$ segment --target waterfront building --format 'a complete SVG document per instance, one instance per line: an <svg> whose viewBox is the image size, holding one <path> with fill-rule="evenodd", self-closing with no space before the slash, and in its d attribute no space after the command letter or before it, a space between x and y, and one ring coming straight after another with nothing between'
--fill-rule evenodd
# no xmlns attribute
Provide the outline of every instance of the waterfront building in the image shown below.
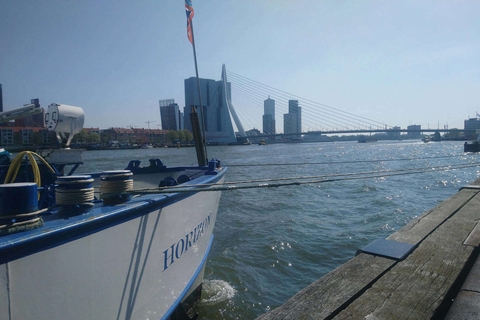
<svg viewBox="0 0 480 320"><path fill-rule="evenodd" d="M10 150L17 149L11 147L15 146L21 149L28 149L35 146L43 145L45 146L57 141L56 137L54 132L49 131L45 128L41 127L24 127L11 126L7 127L2 127L0 130L0 142L3 147L6 147Z"/></svg>
<svg viewBox="0 0 480 320"><path fill-rule="evenodd" d="M201 111L204 113L204 121L206 136L206 142L212 144L221 144L236 143L237 140L235 135L229 110L227 103L227 97L231 97L231 85L229 82L217 81L210 79L199 79L203 107L200 111L197 107L197 111L201 116ZM185 90L185 107L184 112L185 122L185 128L193 132L190 119L191 106L200 106L200 101L198 91L197 79L192 77L184 80Z"/></svg>
<svg viewBox="0 0 480 320"><path fill-rule="evenodd" d="M400 133L401 127L395 126L388 130L387 131L387 139L390 140L400 140L401 138L401 131Z"/></svg>
<svg viewBox="0 0 480 320"><path fill-rule="evenodd" d="M0 130L0 142L2 146L14 145L14 132L13 128L6 128Z"/></svg>
<svg viewBox="0 0 480 320"><path fill-rule="evenodd" d="M309 131L303 136L304 141L319 142L327 142L332 141L332 138L326 135L325 135L320 131Z"/></svg>
<svg viewBox="0 0 480 320"><path fill-rule="evenodd" d="M175 103L174 99L165 99L163 100L159 100L160 113L162 129L165 130L183 130L184 126L183 113L181 112L177 103Z"/></svg>
<svg viewBox="0 0 480 320"><path fill-rule="evenodd" d="M284 114L284 134L297 133L302 133L301 108L298 101L298 100L289 100L289 112L286 114ZM300 135L295 135L286 138L295 138L297 139L301 137Z"/></svg>
<svg viewBox="0 0 480 320"><path fill-rule="evenodd" d="M409 125L408 127L407 125L407 130L409 130L406 135L407 139L420 139L421 137L421 125ZM412 130L414 131L409 131Z"/></svg>
<svg viewBox="0 0 480 320"><path fill-rule="evenodd" d="M97 127L92 127L88 128L83 128L84 131L88 134L95 134L100 135L100 129Z"/></svg>
<svg viewBox="0 0 480 320"><path fill-rule="evenodd" d="M120 146L125 145L131 145L135 144L140 145L148 144L155 145L165 145L169 142L168 139L168 131L164 130L156 129L134 128L124 128L112 127L112 128L100 130L101 140L110 143L114 142Z"/></svg>
<svg viewBox="0 0 480 320"><path fill-rule="evenodd" d="M275 100L274 100L269 97L267 98L269 99L264 100L264 113L262 121L263 123L263 133L267 135L268 134L276 134L275 113Z"/></svg>
<svg viewBox="0 0 480 320"><path fill-rule="evenodd" d="M247 137L250 142L255 144L260 142L261 141L266 139L260 138L259 139L260 134L261 136L262 134L259 129L254 128L246 131L245 132Z"/></svg>
<svg viewBox="0 0 480 320"><path fill-rule="evenodd" d="M476 139L476 130L480 130L480 117L477 116L476 118L470 118L466 120L464 120L464 124L465 136L467 139Z"/></svg>

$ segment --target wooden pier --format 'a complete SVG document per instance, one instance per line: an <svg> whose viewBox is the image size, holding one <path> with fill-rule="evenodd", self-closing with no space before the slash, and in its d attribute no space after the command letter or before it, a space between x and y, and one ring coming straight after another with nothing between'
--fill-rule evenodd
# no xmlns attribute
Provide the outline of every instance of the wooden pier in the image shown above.
<svg viewBox="0 0 480 320"><path fill-rule="evenodd" d="M478 260L480 240L480 178L472 184L460 189L458 193L416 219L386 239L381 239L358 251L356 256L298 293L281 306L257 318L262 320L273 319L448 319L480 319L480 259Z"/></svg>

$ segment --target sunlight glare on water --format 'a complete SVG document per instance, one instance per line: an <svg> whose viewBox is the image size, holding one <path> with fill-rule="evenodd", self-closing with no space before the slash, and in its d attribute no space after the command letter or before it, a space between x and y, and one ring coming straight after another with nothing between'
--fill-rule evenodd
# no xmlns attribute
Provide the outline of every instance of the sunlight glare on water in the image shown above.
<svg viewBox="0 0 480 320"><path fill-rule="evenodd" d="M220 302L233 298L235 294L236 290L228 283L222 280L205 280L203 284L202 291L202 298L197 305L200 306L214 305Z"/></svg>
<svg viewBox="0 0 480 320"><path fill-rule="evenodd" d="M455 170L429 170L425 173L393 176L378 176L373 178L264 189L252 189L223 192L215 232L215 241L206 266L205 278L228 281L238 292L226 303L200 307L200 319L252 319L279 306L299 291L353 257L356 251L378 238L385 238L397 231L414 218L431 209L477 178L477 167ZM229 166L226 180L231 181L254 179L364 172L388 172L407 169L472 163L477 161L477 154L463 154L463 142L424 143L420 141L387 141L365 144L346 142L235 147L216 147L209 150L227 166L236 164L293 163L299 165L285 166L280 165L243 167Z"/></svg>
<svg viewBox="0 0 480 320"><path fill-rule="evenodd" d="M205 270L205 281L202 300L194 307L200 319L253 319L281 305L299 291L353 257L357 251L376 239L388 237L414 219L456 193L459 188L476 180L479 175L478 166L452 170L458 164L474 164L478 162L478 154L463 153L463 142L450 141L425 143L413 141L381 141L373 143L341 142L236 146L215 146L208 149L208 158L218 158L227 169L226 182L246 180L309 176L318 176L362 172L384 172L368 178L282 187L223 191L214 232L215 236ZM105 151L84 153L85 171L111 170L113 160L124 159L126 167L130 159L139 159L147 166L149 158L160 158L165 165L170 166L196 164L195 148L160 148L158 149ZM423 173L389 176L385 174L401 170L427 168ZM450 170L433 169L441 166ZM262 167L257 164L271 164Z"/></svg>

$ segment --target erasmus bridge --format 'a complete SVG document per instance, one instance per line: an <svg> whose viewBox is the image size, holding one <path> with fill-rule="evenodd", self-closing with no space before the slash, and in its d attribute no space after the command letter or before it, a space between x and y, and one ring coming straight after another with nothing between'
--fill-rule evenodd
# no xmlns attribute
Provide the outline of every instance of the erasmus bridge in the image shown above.
<svg viewBox="0 0 480 320"><path fill-rule="evenodd" d="M292 94L245 77L234 72L228 71L223 65L222 72L222 81L224 88L226 103L237 132L237 136L242 137L249 136L245 129L258 129L256 137L264 137L302 135L311 133L322 134L348 134L395 133L408 133L447 132L452 130L446 129L404 129L356 114L342 110ZM290 100L296 100L301 109L299 129L293 133L285 128L284 115L289 113L289 104ZM269 98L275 101L274 107L275 131L264 133L262 118L264 114L264 101Z"/></svg>

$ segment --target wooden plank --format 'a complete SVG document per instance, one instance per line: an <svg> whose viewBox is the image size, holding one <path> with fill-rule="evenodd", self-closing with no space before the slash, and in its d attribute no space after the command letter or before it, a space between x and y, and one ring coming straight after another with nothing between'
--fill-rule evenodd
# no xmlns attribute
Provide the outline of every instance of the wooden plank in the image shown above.
<svg viewBox="0 0 480 320"><path fill-rule="evenodd" d="M443 302L447 294L465 267L473 256L474 247L462 244L474 228L480 216L480 195L472 199L453 216L447 220L425 239L410 256L397 264L390 270L369 289L333 319L358 319L368 317L374 319L423 319L432 317Z"/></svg>
<svg viewBox="0 0 480 320"><path fill-rule="evenodd" d="M398 231L386 239L413 244L418 244L424 239L440 225L444 222L473 198L480 191L476 190L472 190L464 189L441 203L431 210L423 214L409 223Z"/></svg>
<svg viewBox="0 0 480 320"><path fill-rule="evenodd" d="M464 282L460 291L456 297L445 318L447 320L470 319L480 319L480 259L477 259Z"/></svg>
<svg viewBox="0 0 480 320"><path fill-rule="evenodd" d="M298 293L283 305L266 314L263 315L258 318L263 320L272 319L319 319L324 318L335 312L337 309L341 309L353 299L358 293L363 291L373 283L396 262L393 260L365 254L360 254L343 265L313 283Z"/></svg>
<svg viewBox="0 0 480 320"><path fill-rule="evenodd" d="M263 315L257 319L330 319L335 316L339 319L365 317L378 311L379 318L406 317L397 312L405 311L415 317L438 307L472 253L473 247L460 245L474 229L476 213L475 207L480 204L476 196L480 191L473 189L464 189L413 221L386 239L418 245L420 246L404 261L396 265L394 260L363 254L359 255L320 279L298 293L284 304L269 313ZM472 184L480 186L480 178Z"/></svg>

